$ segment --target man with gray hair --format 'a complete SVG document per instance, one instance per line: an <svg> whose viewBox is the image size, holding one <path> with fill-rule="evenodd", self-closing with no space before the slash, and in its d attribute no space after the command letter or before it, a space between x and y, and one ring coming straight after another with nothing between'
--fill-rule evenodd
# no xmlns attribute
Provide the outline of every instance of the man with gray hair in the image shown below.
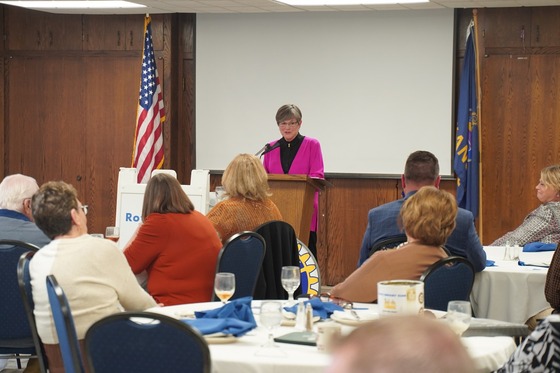
<svg viewBox="0 0 560 373"><path fill-rule="evenodd" d="M4 239L17 240L33 244L39 247L46 245L51 240L34 224L31 210L31 199L33 195L39 188L35 179L31 177L20 174L13 174L5 177L0 184L0 239Z"/></svg>

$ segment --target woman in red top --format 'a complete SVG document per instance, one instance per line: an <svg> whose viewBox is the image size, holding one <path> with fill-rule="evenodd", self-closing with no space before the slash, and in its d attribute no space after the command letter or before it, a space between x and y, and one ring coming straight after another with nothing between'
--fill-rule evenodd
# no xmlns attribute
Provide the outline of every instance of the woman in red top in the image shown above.
<svg viewBox="0 0 560 373"><path fill-rule="evenodd" d="M213 283L218 254L222 246L219 238L211 222L202 214L196 211L177 179L167 174L156 174L148 182L144 196L142 212L142 223L126 247L124 253L134 273L138 274L146 270L148 275L147 289L156 301L166 306L180 304L210 301L213 293Z"/></svg>

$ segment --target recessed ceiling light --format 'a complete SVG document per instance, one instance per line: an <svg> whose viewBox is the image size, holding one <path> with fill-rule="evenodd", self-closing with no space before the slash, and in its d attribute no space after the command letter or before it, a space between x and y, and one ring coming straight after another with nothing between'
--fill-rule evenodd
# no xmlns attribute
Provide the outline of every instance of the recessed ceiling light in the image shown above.
<svg viewBox="0 0 560 373"><path fill-rule="evenodd" d="M0 1L3 4L27 8L38 9L89 9L93 8L98 9L131 8L142 8L147 6L126 1L110 1L100 0L98 1Z"/></svg>
<svg viewBox="0 0 560 373"><path fill-rule="evenodd" d="M389 5L420 3L428 3L430 0L276 0L276 1L290 5L299 6L314 6L337 5Z"/></svg>

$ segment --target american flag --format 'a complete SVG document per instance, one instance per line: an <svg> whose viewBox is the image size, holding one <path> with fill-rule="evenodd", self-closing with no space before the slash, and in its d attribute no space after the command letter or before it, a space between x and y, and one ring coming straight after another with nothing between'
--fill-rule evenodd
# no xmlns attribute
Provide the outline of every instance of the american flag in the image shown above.
<svg viewBox="0 0 560 373"><path fill-rule="evenodd" d="M147 183L151 175L152 169L157 169L162 167L164 159L162 125L165 119L165 115L163 101L163 97L157 71L152 40L151 17L147 16L145 19L145 33L140 87L133 155L133 166L137 171L137 183Z"/></svg>

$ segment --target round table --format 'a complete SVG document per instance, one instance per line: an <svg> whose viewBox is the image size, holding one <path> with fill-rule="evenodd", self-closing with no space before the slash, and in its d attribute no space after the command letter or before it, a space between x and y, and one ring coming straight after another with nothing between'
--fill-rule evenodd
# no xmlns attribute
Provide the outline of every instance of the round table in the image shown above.
<svg viewBox="0 0 560 373"><path fill-rule="evenodd" d="M212 365L212 371L218 373L236 372L273 373L281 372L300 373L322 373L332 360L328 354L317 351L317 347L283 343L278 343L277 356L258 356L257 352L267 338L267 330L259 327L237 339L234 343L220 344L209 343ZM505 363L516 347L512 337L464 337L462 341L475 362L478 372L489 372L495 370ZM212 309L222 306L220 302L209 302L152 308L147 311L161 313L176 318L180 318L197 311ZM273 331L275 336L280 336L294 331L294 327L282 326ZM377 310L377 304L353 304L357 308L369 308L373 312ZM340 324L343 335L351 332L356 327ZM258 324L259 301L253 301L252 306ZM336 322L330 320L324 322Z"/></svg>
<svg viewBox="0 0 560 373"><path fill-rule="evenodd" d="M470 298L472 307L476 317L492 319L523 324L531 317L543 310L551 307L544 297L544 286L548 269L534 266L519 266L517 261L503 260L504 254L504 247L497 247L484 247L488 259L495 261L495 266L486 267L483 271L476 274ZM532 256L540 258L543 253L522 253L524 259L531 260Z"/></svg>

